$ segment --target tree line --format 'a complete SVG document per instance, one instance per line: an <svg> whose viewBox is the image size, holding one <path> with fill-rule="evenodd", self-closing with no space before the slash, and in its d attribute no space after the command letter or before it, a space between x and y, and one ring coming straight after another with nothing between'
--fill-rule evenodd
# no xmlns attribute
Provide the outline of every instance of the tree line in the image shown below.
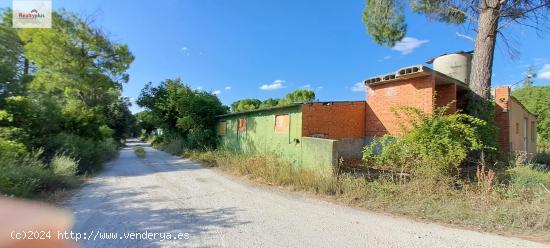
<svg viewBox="0 0 550 248"><path fill-rule="evenodd" d="M280 99L270 98L264 101L256 99L241 99L231 104L231 108L222 104L216 95L208 92L192 88L177 78L160 82L158 86L148 83L141 91L136 104L146 109L136 114L137 123L142 132L140 136L144 139L154 136L153 145L175 154L180 154L184 150L208 150L216 147L218 140L216 133L217 120L216 116L232 112L243 111L288 105L294 103L315 101L315 93L310 90L297 90Z"/></svg>
<svg viewBox="0 0 550 248"><path fill-rule="evenodd" d="M237 112L251 110L259 109L263 109L272 107L288 105L294 103L298 103L311 102L315 100L315 92L311 90L299 89L287 94L286 96L280 99L270 98L263 101L256 99L251 99L249 98L236 101L231 104L231 112Z"/></svg>
<svg viewBox="0 0 550 248"><path fill-rule="evenodd" d="M100 168L103 163L116 154L121 139L130 136L135 130L135 118L129 110L130 103L129 99L121 95L122 87L129 79L127 71L134 58L127 45L115 43L99 28L94 27L92 18L83 18L63 10L52 12L52 29L14 29L11 22L12 13L10 9L3 11L0 26L0 135L0 193L29 196L41 191L49 190L63 184L63 179L74 174L82 174L92 172Z"/></svg>

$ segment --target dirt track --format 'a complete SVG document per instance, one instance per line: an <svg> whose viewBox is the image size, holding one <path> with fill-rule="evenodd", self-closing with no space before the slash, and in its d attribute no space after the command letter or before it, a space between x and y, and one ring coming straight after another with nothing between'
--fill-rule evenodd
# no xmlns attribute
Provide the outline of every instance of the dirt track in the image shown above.
<svg viewBox="0 0 550 248"><path fill-rule="evenodd" d="M104 172L93 179L67 203L67 208L74 210L76 222L72 231L88 235L86 240L78 241L85 247L293 247L507 247L548 247L540 244L522 240L422 223L400 218L348 208L320 200L276 191L243 183L192 162L172 156L143 144L147 154L145 159L139 159L134 154L132 146L138 144L134 139L122 152L116 160L108 164ZM180 240L161 240L160 234L154 239L143 240L136 236L132 239L124 233L137 233L143 237L153 237L154 233L170 233L173 238L180 234ZM113 240L100 239L103 233L115 233L119 235Z"/></svg>

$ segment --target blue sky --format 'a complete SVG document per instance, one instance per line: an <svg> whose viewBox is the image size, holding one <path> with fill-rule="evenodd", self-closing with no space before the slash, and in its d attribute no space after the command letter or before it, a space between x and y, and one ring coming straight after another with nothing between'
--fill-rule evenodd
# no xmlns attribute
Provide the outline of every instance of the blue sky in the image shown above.
<svg viewBox="0 0 550 248"><path fill-rule="evenodd" d="M79 14L96 16L96 25L107 31L115 42L128 44L136 58L129 71L131 80L124 87L123 95L136 99L142 86L150 81L156 84L165 79L179 77L192 87L217 93L224 105L242 98L258 98L281 97L295 89L308 88L315 90L319 101L365 99L364 93L357 83L369 77L393 71L405 66L423 63L429 59L442 53L473 49L473 43L457 34L468 34L463 26L453 26L427 20L424 16L407 13L408 32L406 41L393 48L376 45L367 34L361 20L364 1L325 1L267 0L263 1L241 0L158 0L154 1L118 0L53 0L54 9L62 8ZM515 46L520 52L520 56L513 60L507 55L501 44L495 54L493 85L511 84L521 79L530 64L540 73L535 85L550 85L550 36L540 37L530 29L515 27L507 32L513 35ZM0 8L11 7L11 1L0 0ZM135 105L133 111L139 110Z"/></svg>

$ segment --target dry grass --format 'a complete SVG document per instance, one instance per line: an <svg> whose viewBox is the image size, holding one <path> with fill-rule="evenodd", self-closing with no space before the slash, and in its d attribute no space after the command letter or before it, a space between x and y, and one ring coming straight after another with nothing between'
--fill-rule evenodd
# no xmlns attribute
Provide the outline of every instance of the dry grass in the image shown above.
<svg viewBox="0 0 550 248"><path fill-rule="evenodd" d="M550 173L546 171L539 171L527 166L518 166L508 172L509 178L506 184L483 183L459 181L448 179L431 180L416 178L406 181L397 181L390 178L382 178L371 180L349 174L343 174L336 178L329 174L299 169L270 156L233 154L225 151L210 151L206 152L188 152L184 155L193 159L238 175L244 175L254 180L268 184L284 186L291 190L304 191L332 197L343 203L373 210L385 211L443 223L469 227L482 230L525 235L541 240L550 240L550 190ZM493 173L485 172L485 179Z"/></svg>

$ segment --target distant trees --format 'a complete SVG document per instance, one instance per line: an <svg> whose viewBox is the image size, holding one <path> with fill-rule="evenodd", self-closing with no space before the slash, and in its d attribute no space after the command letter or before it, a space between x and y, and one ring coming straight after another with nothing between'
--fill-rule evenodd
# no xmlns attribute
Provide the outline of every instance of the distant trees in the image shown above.
<svg viewBox="0 0 550 248"><path fill-rule="evenodd" d="M235 101L235 102L231 104L231 109L233 112L237 112L251 110L258 109L262 103L260 100L256 99L240 99L242 100Z"/></svg>
<svg viewBox="0 0 550 248"><path fill-rule="evenodd" d="M150 83L143 88L137 102L139 106L146 108L146 111L136 115L138 120L142 123L145 130L150 131L155 128L162 128L167 134L182 138L185 142L186 146L190 149L211 147L215 145L216 139L215 133L216 121L215 117L228 111L227 107L223 106L217 97L213 94L204 91L194 90L182 82L180 78L165 80L155 87Z"/></svg>
<svg viewBox="0 0 550 248"><path fill-rule="evenodd" d="M310 90L300 89L286 95L285 97L280 100L279 100L278 104L279 106L284 105L286 105L294 103L298 103L311 102L315 100L315 95L314 91Z"/></svg>
<svg viewBox="0 0 550 248"><path fill-rule="evenodd" d="M512 94L515 97L531 112L537 115L537 139L538 147L542 149L550 150L550 86L531 86L529 87L525 87L518 90L513 91Z"/></svg>
<svg viewBox="0 0 550 248"><path fill-rule="evenodd" d="M282 106L297 103L311 102L315 100L315 95L314 91L308 90L300 89L286 95L284 98L278 99L270 98L262 102L261 100L255 99L242 99L235 102L231 104L231 112L237 112L249 110L260 109L278 106Z"/></svg>
<svg viewBox="0 0 550 248"><path fill-rule="evenodd" d="M261 109L272 107L278 106L280 100L279 99L269 98L268 98L261 103L259 107Z"/></svg>

